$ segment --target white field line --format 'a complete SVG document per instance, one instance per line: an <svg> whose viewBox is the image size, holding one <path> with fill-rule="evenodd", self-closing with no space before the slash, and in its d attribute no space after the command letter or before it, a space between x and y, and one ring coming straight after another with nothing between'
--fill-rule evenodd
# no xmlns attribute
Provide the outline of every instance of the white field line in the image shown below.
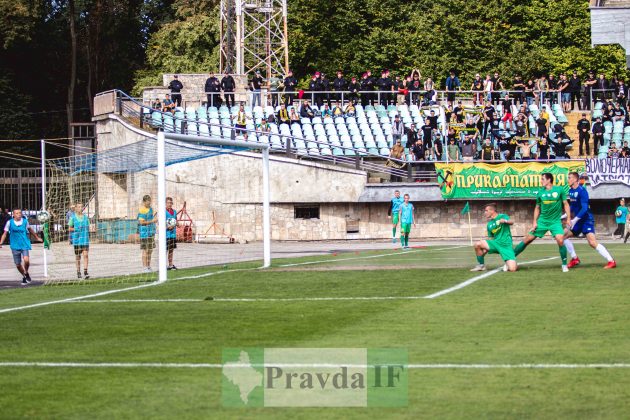
<svg viewBox="0 0 630 420"><path fill-rule="evenodd" d="M122 292L141 289L163 284L163 282L155 281L155 282L119 289L109 290L92 294L57 300L43 302L21 306L3 309L0 309L0 314L28 309L57 304L72 302L90 298L99 297Z"/></svg>
<svg viewBox="0 0 630 420"><path fill-rule="evenodd" d="M378 296L356 297L307 297L285 298L223 298L201 299L130 299L108 300L75 300L67 303L136 303L153 302L157 303L168 302L202 302L206 301L219 302L283 302L306 301L371 301L394 300L408 300L431 299L444 295L463 288L478 281L493 275L501 271L502 267L481 274L449 288L424 296ZM519 265L526 265L556 259L559 257L551 257L547 258L523 262Z"/></svg>
<svg viewBox="0 0 630 420"><path fill-rule="evenodd" d="M424 297L428 299L433 299L463 288L480 280L484 279L493 275L502 270L502 267L492 270L480 275L474 277L456 285L451 287L434 293L430 295ZM521 265L534 264L540 262L551 260L558 258L559 257L551 257L532 261L528 261L518 264Z"/></svg>
<svg viewBox="0 0 630 420"><path fill-rule="evenodd" d="M99 362L95 363L89 362L0 362L0 368L27 367L56 368L179 368L202 369L221 369L225 365L218 363L166 363L158 362L154 363L148 362ZM457 363L438 363L436 364L408 364L407 369L626 369L630 368L630 363L534 363L500 364L477 363L473 364ZM371 368L375 365L363 364L291 364L255 365L235 363L230 363L229 368L273 367L286 368L336 368L340 367L357 368Z"/></svg>

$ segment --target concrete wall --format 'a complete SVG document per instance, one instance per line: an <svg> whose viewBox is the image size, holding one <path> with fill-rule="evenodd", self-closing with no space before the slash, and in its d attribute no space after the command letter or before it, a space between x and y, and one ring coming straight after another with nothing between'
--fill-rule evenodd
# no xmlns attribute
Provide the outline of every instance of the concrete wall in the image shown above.
<svg viewBox="0 0 630 420"><path fill-rule="evenodd" d="M618 3L620 7L614 7L615 3L610 2L612 7L593 7L590 9L591 15L591 43L593 46L598 45L619 44L626 50L627 65L630 69L630 7L626 4Z"/></svg>

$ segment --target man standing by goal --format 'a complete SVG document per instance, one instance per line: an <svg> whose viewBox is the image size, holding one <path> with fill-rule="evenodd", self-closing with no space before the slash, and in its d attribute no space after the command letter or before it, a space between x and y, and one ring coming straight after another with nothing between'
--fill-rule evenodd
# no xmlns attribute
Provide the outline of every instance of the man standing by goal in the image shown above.
<svg viewBox="0 0 630 420"><path fill-rule="evenodd" d="M144 272L151 272L151 258L153 250L155 247L155 234L157 218L151 206L151 198L148 194L143 197L143 203L139 210L138 217L140 243L140 247L142 251L142 263L144 268Z"/></svg>
<svg viewBox="0 0 630 420"><path fill-rule="evenodd" d="M0 239L0 249L8 234L10 235L10 248L12 252L14 262L18 271L22 274L22 286L26 285L31 282L31 278L29 274L31 243L29 239L29 232L36 238L38 242L42 242L28 222L22 215L21 209L13 209L13 218L6 222L2 236Z"/></svg>
<svg viewBox="0 0 630 420"><path fill-rule="evenodd" d="M540 178L542 187L538 193L536 200L536 206L534 212L534 218L532 230L525 236L524 240L517 245L514 250L516 257L532 242L537 238L541 238L549 231L556 240L562 262L562 272L568 272L567 261L567 249L564 243L564 230L561 219L563 212L570 215L570 209L565 188L554 185L554 178L552 173L543 173Z"/></svg>
<svg viewBox="0 0 630 420"><path fill-rule="evenodd" d="M89 279L88 269L89 239L89 221L88 216L83 214L83 203L77 203L74 207L75 210L68 222L69 231L71 235L76 262L77 274L77 278L81 280L81 256L83 256L84 264L84 271L83 275L85 279Z"/></svg>
<svg viewBox="0 0 630 420"><path fill-rule="evenodd" d="M392 222L392 243L396 244L396 232L399 221L399 213L400 207L405 200L400 196L400 191L396 189L394 196L390 202L390 207L388 212L388 216L391 216Z"/></svg>
<svg viewBox="0 0 630 420"><path fill-rule="evenodd" d="M173 253L177 246L176 241L177 213L175 209L173 209L173 199L170 197L166 197L166 239L168 262L167 270L177 270L176 266L173 263Z"/></svg>
<svg viewBox="0 0 630 420"><path fill-rule="evenodd" d="M575 172L570 172L568 176L568 180L570 188L569 193L570 207L571 211L569 228L566 233L564 242L571 257L568 268L572 268L580 264L580 260L577 255L571 240L569 238L573 236L577 237L580 233L584 234L590 246L598 252L601 256L607 260L607 265L603 267L607 269L616 268L616 263L613 258L605 247L597 242L595 235L594 219L589 206L589 196L587 191L579 182L579 175Z"/></svg>
<svg viewBox="0 0 630 420"><path fill-rule="evenodd" d="M409 202L410 197L409 194L404 194L404 202L400 206L399 212L400 216L401 228L401 244L403 249L409 248L409 238L411 226L414 222L413 213L414 209L414 205Z"/></svg>
<svg viewBox="0 0 630 420"><path fill-rule="evenodd" d="M516 258L514 253L510 226L514 223L507 214L498 214L496 204L492 203L485 206L484 210L484 214L488 221L487 226L488 235L491 239L478 241L474 246L478 265L470 271L485 271L486 269L484 258L486 254L499 254L505 263L505 271L513 272L517 270Z"/></svg>

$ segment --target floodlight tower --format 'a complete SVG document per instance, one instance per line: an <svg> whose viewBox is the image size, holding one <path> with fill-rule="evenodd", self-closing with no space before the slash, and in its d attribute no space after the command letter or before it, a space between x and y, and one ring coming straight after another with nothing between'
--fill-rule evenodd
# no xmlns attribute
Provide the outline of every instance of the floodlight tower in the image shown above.
<svg viewBox="0 0 630 420"><path fill-rule="evenodd" d="M247 75L259 70L267 77L273 75L285 75L288 69L287 4L286 0L221 0L220 9L220 68L222 72L227 71L234 74Z"/></svg>

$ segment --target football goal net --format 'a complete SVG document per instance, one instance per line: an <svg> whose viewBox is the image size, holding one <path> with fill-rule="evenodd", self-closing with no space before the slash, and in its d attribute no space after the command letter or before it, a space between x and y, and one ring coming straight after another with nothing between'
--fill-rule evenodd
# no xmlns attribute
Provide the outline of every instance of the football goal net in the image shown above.
<svg viewBox="0 0 630 420"><path fill-rule="evenodd" d="M143 138L136 142L115 147L101 147L94 153L77 154L66 158L45 160L49 178L46 183L44 215L47 247L45 262L47 284L110 282L148 282L179 278L197 278L225 268L226 264L240 263L266 267L270 265L269 158L269 144L218 138L201 137L159 132L156 136ZM235 202L230 192L242 185L243 177L248 178L249 202ZM248 172L236 165L243 159L248 160Z"/></svg>

